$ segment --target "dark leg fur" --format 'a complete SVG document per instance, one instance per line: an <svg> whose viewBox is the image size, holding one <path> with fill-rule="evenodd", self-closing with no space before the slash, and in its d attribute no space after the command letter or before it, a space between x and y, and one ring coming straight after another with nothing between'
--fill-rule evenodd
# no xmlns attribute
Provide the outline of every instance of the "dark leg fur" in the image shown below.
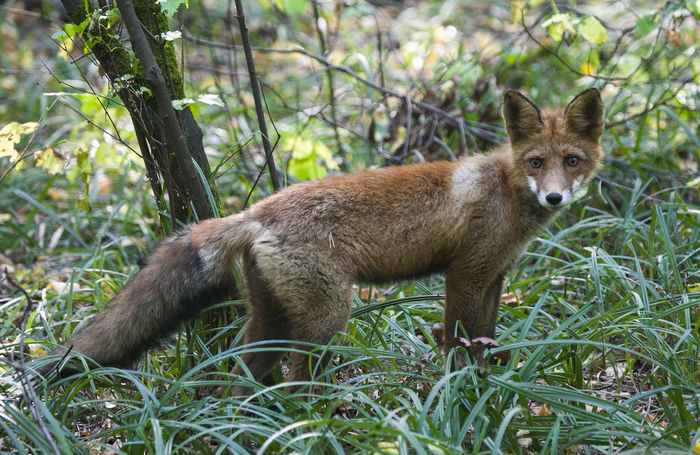
<svg viewBox="0 0 700 455"><path fill-rule="evenodd" d="M481 313L477 322L475 337L485 337L495 339L495 331L496 321L500 305L503 286L505 279L505 274L500 274L490 285L485 294Z"/></svg>
<svg viewBox="0 0 700 455"><path fill-rule="evenodd" d="M462 345L457 338L462 337L469 341L481 337L495 339L495 326L501 299L500 300L505 274L499 274L488 286L482 295L478 284L469 285L469 273L450 272L447 277L446 284L446 300L444 333L445 341L445 352L448 353L452 348ZM483 348L472 347L471 356L480 366L484 367ZM466 360L461 353L456 353L456 360L460 368L466 366Z"/></svg>
<svg viewBox="0 0 700 455"><path fill-rule="evenodd" d="M484 291L474 279L468 271L450 271L446 278L446 299L444 320L445 352L449 352L453 348L459 345L457 338L462 337L470 340L475 337L480 316L483 309Z"/></svg>
<svg viewBox="0 0 700 455"><path fill-rule="evenodd" d="M292 337L290 321L281 302L270 290L260 275L260 271L252 258L246 257L244 272L246 277L251 313L251 319L246 325L245 340L246 344L269 340L290 340ZM241 360L257 382L273 369L284 355L284 350L245 353L241 356ZM236 396L248 395L251 391L244 387L235 387L232 392ZM233 368L232 373L241 376L246 376L245 369L239 364ZM223 386L217 393L221 396L225 390ZM285 345L280 343L280 347Z"/></svg>
<svg viewBox="0 0 700 455"><path fill-rule="evenodd" d="M350 299L344 302L328 301L320 305L320 310L311 322L307 315L293 315L295 331L293 339L300 342L317 344L322 347L328 345L337 333L346 330L352 307ZM307 354L300 352L291 353L292 367L286 378L287 382L310 381L313 374L321 374L331 360L333 355L332 351L326 351L321 358L318 357L319 353ZM310 347L306 345L296 345L295 348L304 351L309 351ZM298 390L300 386L288 386L285 390L292 392ZM350 289L347 289L346 295L350 295Z"/></svg>

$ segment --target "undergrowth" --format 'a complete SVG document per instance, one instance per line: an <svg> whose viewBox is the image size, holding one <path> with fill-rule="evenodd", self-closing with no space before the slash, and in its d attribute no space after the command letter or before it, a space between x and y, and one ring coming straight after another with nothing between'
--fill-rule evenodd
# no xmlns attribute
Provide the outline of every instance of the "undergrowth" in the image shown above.
<svg viewBox="0 0 700 455"><path fill-rule="evenodd" d="M53 94L61 104L47 110L41 146L102 155L89 186L28 166L0 182L0 259L10 258L13 273L0 274L0 338L3 344L0 384L0 452L17 454L74 453L166 454L171 453L348 454L529 454L700 453L699 327L700 281L700 209L697 191L697 51L696 2L667 2L654 16L641 7L628 24L604 21L613 40L599 48L570 34L579 15L571 8L526 11L519 34L512 35L524 2L485 2L482 14L456 8L472 2L437 2L403 12L380 34L361 2L336 2L350 5L345 16L326 14L344 42L335 57L370 80L386 81L399 91L459 114L482 136L470 137L468 151L488 148L502 130L497 124L500 91L503 87L519 88L540 105L560 105L583 85L602 88L610 122L602 139L609 158L586 198L571 205L549 229L541 233L506 282L497 325L497 346L485 354L495 362L486 370L472 364L460 370L438 350L431 328L442 319L444 280L439 276L379 289L358 285L352 320L333 346L317 346L314 354L335 353L331 366L297 395L284 392L285 363L260 383L228 373L242 349L245 299L216 306L151 352L134 370L96 368L68 378L30 376L47 352L85 326L136 273L139 263L165 234L157 221L169 215L153 203L143 169L127 159L133 128L116 106L103 106L98 96ZM278 152L287 158L299 143L318 154L309 160L310 166L349 171L384 163L375 143L396 154L412 139L410 158L449 157L445 150L459 150L460 134L449 124L430 124L428 115L405 116L398 100L335 74L340 130L317 110L326 91L315 68L307 73L308 61L285 51L299 43L289 42L260 65L267 83L269 112L283 133ZM245 145L256 132L238 80L217 89L232 106L222 111L197 107L226 210L240 210L259 175L256 148ZM58 80L31 87L27 77L3 74L0 114L23 113L12 120L33 122L49 104L42 91L67 90ZM30 38L41 29L30 25L32 30L17 29L14 61L34 59ZM255 390L251 397L213 396L214 389L242 382ZM307 48L316 35L300 16L287 25ZM59 58L48 67L67 81L80 80L76 67ZM201 14L202 26L218 38L226 35L219 15ZM198 91L213 79L206 66L192 69ZM87 190L92 212L80 210L74 196ZM320 159L319 144L333 151L338 167ZM561 26L570 35L563 41L550 36ZM458 42L451 30L463 29L470 39ZM100 87L97 69L92 68L88 79ZM496 34L487 41L479 38L487 28ZM107 132L123 132L120 144ZM422 134L407 135L411 122ZM224 74L236 74L240 68L231 65ZM267 342L254 349L278 349ZM265 196L259 185L252 199ZM80 112L79 121L65 113Z"/></svg>
<svg viewBox="0 0 700 455"><path fill-rule="evenodd" d="M443 278L404 283L385 289L358 288L353 318L346 333L337 335L333 364L299 396L283 392L285 364L260 384L227 373L241 351L245 316L226 318L228 305L241 306L243 302L228 302L209 312L149 355L137 370L97 369L50 383L38 378L33 382L38 400L33 403L61 453L112 450L116 453L606 453L636 450L688 453L698 444L700 337L698 331L700 209L672 196L665 205L648 201L640 186L626 193L591 190L587 198L574 204L550 229L541 234L507 282L498 323L498 344L487 356L509 350L512 360L483 370L474 365L456 371L438 350L430 328L442 318ZM20 283L33 299L25 333L26 353L36 358L86 324L133 275L140 257L157 238L140 212L149 213L138 194L144 180L125 180L106 210L87 217L72 209L58 211L16 187L9 197L28 202L45 226L46 243L39 239L36 260L44 269L38 281L28 269ZM53 453L50 440L43 435L19 392L18 357L20 323L28 302L23 293L14 292L2 302L4 348L14 355L3 379L4 412L1 417L3 451L18 453ZM243 380L256 391L251 397L214 398L211 391ZM37 241L23 226L5 222L3 234ZM318 346L315 352L322 356L330 347ZM262 342L255 349L278 349Z"/></svg>

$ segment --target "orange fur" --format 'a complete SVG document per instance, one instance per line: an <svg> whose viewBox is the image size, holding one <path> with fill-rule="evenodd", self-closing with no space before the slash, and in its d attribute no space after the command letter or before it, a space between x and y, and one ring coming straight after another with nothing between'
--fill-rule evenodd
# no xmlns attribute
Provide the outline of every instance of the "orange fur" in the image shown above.
<svg viewBox="0 0 700 455"><path fill-rule="evenodd" d="M600 167L603 155L599 142L604 120L603 106L597 89L581 93L565 110L542 111L518 92L505 93L504 117L510 142L487 156L468 157L460 161L417 164L318 180L294 185L234 216L204 222L167 241L153 253L146 267L113 300L108 309L66 343L103 365L125 366L137 359L145 349L203 308L223 300L230 291L235 257L242 259L252 318L246 328L246 343L273 340L327 344L337 332L345 329L352 309L351 287L354 282L383 283L441 273L446 275L444 331L446 349L456 346L456 337L493 337L504 279L538 231L548 224L571 197L556 204L555 194L575 194L575 184L585 185ZM271 370L282 354L248 352L241 359L257 380ZM310 379L308 355L293 353L289 381ZM238 364L233 372L243 374L245 369Z"/></svg>

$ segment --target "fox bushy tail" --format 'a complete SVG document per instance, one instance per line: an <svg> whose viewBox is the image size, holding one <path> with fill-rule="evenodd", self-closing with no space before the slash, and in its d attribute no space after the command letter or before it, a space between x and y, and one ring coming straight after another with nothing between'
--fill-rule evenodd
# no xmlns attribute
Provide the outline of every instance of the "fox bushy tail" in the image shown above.
<svg viewBox="0 0 700 455"><path fill-rule="evenodd" d="M251 238L251 224L246 222L244 213L234 216L216 220L209 220L190 228L163 242L148 259L146 265L114 298L103 313L97 315L92 323L71 337L57 353L71 346L74 351L88 356L102 366L127 367L136 362L143 353L204 309L229 298L236 288L233 273L234 257L245 249Z"/></svg>

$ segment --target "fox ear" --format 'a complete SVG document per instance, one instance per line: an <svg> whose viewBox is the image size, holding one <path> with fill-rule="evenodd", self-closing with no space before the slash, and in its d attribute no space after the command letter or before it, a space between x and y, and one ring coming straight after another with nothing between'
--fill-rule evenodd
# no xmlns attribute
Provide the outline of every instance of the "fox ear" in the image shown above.
<svg viewBox="0 0 700 455"><path fill-rule="evenodd" d="M511 144L514 145L518 142L529 138L542 132L543 128L543 123L539 108L525 96L516 91L508 90L504 94L503 115L506 131Z"/></svg>
<svg viewBox="0 0 700 455"><path fill-rule="evenodd" d="M599 91L594 88L585 91L576 96L567 107L564 115L565 121L566 131L577 135L597 143L599 140L604 128L605 112Z"/></svg>

